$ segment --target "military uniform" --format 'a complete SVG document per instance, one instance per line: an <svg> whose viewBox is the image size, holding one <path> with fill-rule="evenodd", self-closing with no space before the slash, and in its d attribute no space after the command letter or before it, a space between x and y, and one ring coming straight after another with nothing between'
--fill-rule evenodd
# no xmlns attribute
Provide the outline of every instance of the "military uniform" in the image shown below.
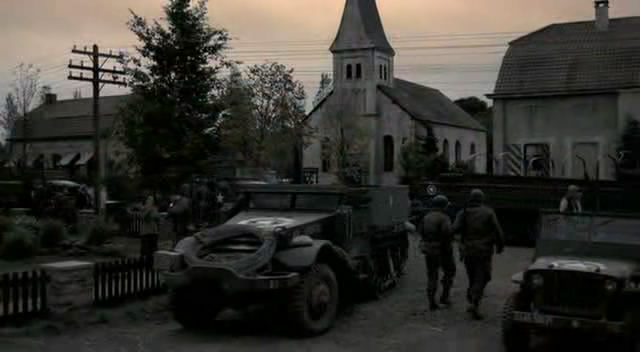
<svg viewBox="0 0 640 352"><path fill-rule="evenodd" d="M466 270L469 284L467 292L467 299L470 305L468 310L477 320L482 318L478 310L486 286L492 279L492 259L495 248L500 254L504 247L504 239L502 230L494 210L482 204L484 200L484 194L479 190L473 190L468 206L458 213L453 226L453 233L461 233L461 254Z"/></svg>
<svg viewBox="0 0 640 352"><path fill-rule="evenodd" d="M427 293L431 311L439 308L435 298L437 293L440 270L443 270L442 285L442 292L440 303L446 305L450 305L449 296L450 292L456 272L456 267L453 254L451 224L449 217L444 213L444 209L449 202L443 196L442 199L437 200L436 207L423 218L421 232L421 250L425 256L425 260L427 275Z"/></svg>

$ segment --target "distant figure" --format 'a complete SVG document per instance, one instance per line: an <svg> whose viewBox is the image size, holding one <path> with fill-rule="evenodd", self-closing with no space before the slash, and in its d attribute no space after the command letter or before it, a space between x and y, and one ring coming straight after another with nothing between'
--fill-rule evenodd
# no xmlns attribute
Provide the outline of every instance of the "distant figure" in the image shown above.
<svg viewBox="0 0 640 352"><path fill-rule="evenodd" d="M153 195L148 195L142 207L141 213L142 217L142 224L141 235L152 234L158 234L160 225L160 215Z"/></svg>
<svg viewBox="0 0 640 352"><path fill-rule="evenodd" d="M183 186L181 190L181 194L173 198L168 210L168 213L171 218L175 235L175 243L187 236L191 212L191 200L188 196L189 192L188 186Z"/></svg>
<svg viewBox="0 0 640 352"><path fill-rule="evenodd" d="M561 200L559 210L563 213L581 213L582 211L581 199L582 195L578 186L574 185L570 185L565 195Z"/></svg>
<svg viewBox="0 0 640 352"><path fill-rule="evenodd" d="M504 241L503 232L494 210L484 204L484 193L478 189L471 190L469 202L465 208L458 212L453 227L453 234L461 234L460 249L460 256L466 268L469 284L467 292L467 298L469 305L467 311L474 319L479 320L484 318L479 311L480 302L484 295L484 291L492 276L492 260L494 253L501 254L504 248Z"/></svg>

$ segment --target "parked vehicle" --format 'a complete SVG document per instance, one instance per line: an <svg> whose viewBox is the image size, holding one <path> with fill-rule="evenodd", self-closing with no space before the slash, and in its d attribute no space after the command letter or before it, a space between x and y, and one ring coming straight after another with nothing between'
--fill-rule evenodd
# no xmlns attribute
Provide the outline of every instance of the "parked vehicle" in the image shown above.
<svg viewBox="0 0 640 352"><path fill-rule="evenodd" d="M640 242L640 220L637 215L583 213L579 214L563 214L553 211L543 213L541 230L532 263L525 271L514 276L513 281L520 288L508 298L503 310L502 335L507 351L528 351L531 333L544 334L555 332L583 332L598 336L615 336L630 351L640 351Z"/></svg>
<svg viewBox="0 0 640 352"><path fill-rule="evenodd" d="M351 294L358 292L378 297L396 285L400 277L408 257L408 234L404 224L409 219L408 187L369 187L351 188L332 186L300 185L281 185L244 185L240 190L244 199L242 209L224 224L195 234L179 242L173 251L160 251L155 254L155 265L170 288L172 308L175 319L187 328L198 328L212 320L224 308L241 308L254 303L281 306L289 321L292 329L303 335L315 335L323 333L332 327L335 321L339 304L347 301Z"/></svg>

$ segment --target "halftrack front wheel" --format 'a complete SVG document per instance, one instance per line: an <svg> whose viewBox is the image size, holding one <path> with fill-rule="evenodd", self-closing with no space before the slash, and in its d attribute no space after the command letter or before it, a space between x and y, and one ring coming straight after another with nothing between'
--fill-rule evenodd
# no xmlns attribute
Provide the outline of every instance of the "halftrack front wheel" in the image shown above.
<svg viewBox="0 0 640 352"><path fill-rule="evenodd" d="M289 319L292 326L299 335L308 336L312 336L322 334L332 327L336 319L339 301L339 288L336 276L332 269L327 264L315 264L305 276L300 284L293 289L288 306Z"/></svg>
<svg viewBox="0 0 640 352"><path fill-rule="evenodd" d="M524 352L529 351L530 347L531 335L530 330L514 321L514 312L519 306L519 301L518 294L514 292L507 300L503 308L502 323L502 340L506 352Z"/></svg>
<svg viewBox="0 0 640 352"><path fill-rule="evenodd" d="M210 289L205 289L198 287L186 287L175 290L170 293L170 305L174 319L186 329L193 330L198 330L210 326L216 317L224 308L218 295Z"/></svg>

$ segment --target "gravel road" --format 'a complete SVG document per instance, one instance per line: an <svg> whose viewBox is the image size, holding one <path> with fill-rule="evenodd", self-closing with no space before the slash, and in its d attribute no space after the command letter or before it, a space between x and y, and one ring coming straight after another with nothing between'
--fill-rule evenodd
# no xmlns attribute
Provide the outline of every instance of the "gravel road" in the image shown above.
<svg viewBox="0 0 640 352"><path fill-rule="evenodd" d="M494 278L488 288L483 310L488 318L482 322L470 321L465 314L464 290L467 286L463 268L459 267L453 294L454 306L447 310L434 313L426 312L425 286L426 278L422 257L413 244L407 273L398 289L382 300L358 305L343 314L334 329L324 336L304 340L288 338L278 324L263 320L253 322L233 320L220 323L209 333L199 334L185 332L173 321L163 318L135 322L111 323L65 333L61 335L24 338L0 338L0 351L22 352L35 351L68 352L123 352L172 351L207 352L226 351L231 352L268 351L368 351L422 351L426 350L442 352L502 351L499 333L501 305L512 288L509 279L513 273L525 267L530 260L532 253L529 249L507 248L503 255L496 257L494 265ZM534 351L566 351L566 344L571 343L571 349L576 348L575 342L550 343L546 341L538 341ZM596 350L594 345L585 343L585 350Z"/></svg>

